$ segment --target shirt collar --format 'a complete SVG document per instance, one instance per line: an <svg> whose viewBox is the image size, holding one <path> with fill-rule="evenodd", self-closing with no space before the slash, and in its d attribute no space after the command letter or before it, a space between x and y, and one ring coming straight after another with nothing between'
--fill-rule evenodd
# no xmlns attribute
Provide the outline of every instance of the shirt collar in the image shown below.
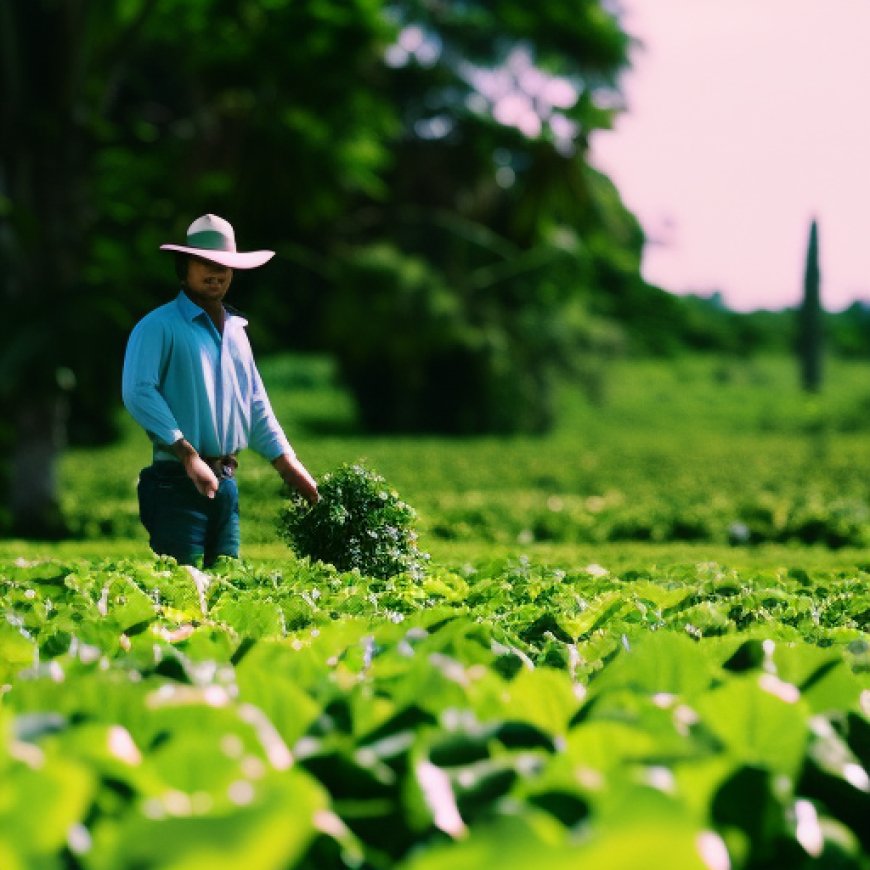
<svg viewBox="0 0 870 870"><path fill-rule="evenodd" d="M207 316L205 311L195 303L181 290L176 298L176 303L185 319L189 322L201 315ZM246 326L248 322L237 310L224 304L226 322L233 320L239 321L241 326Z"/></svg>

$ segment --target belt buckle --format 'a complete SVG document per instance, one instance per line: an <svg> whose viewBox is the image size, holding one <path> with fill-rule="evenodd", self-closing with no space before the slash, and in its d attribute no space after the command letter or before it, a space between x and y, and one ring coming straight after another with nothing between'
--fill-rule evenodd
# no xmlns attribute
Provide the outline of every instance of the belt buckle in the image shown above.
<svg viewBox="0 0 870 870"><path fill-rule="evenodd" d="M229 454L224 456L210 457L202 457L219 480L229 479L234 477L235 470L238 463L234 455Z"/></svg>
<svg viewBox="0 0 870 870"><path fill-rule="evenodd" d="M229 455L218 458L217 463L220 469L222 479L229 479L233 478L238 463L234 456Z"/></svg>

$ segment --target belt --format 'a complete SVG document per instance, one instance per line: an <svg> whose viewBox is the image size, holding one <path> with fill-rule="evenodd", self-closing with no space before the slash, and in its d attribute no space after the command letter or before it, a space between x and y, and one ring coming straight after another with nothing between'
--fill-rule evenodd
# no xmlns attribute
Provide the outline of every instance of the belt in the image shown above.
<svg viewBox="0 0 870 870"><path fill-rule="evenodd" d="M232 454L216 457L200 456L203 460L211 469L219 480L224 479L233 478L238 465L238 461L236 456Z"/></svg>

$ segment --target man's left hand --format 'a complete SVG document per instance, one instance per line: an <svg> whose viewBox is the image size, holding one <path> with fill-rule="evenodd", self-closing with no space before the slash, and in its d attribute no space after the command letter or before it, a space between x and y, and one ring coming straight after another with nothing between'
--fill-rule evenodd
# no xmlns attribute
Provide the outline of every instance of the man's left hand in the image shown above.
<svg viewBox="0 0 870 870"><path fill-rule="evenodd" d="M315 480L296 456L284 454L274 459L272 464L286 483L297 491L312 505L316 504L320 498Z"/></svg>

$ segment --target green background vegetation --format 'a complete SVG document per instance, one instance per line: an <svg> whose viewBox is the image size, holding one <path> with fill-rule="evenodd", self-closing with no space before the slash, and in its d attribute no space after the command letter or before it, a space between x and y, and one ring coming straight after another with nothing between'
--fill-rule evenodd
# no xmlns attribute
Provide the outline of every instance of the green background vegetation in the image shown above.
<svg viewBox="0 0 870 870"><path fill-rule="evenodd" d="M519 545L580 545L631 542L696 544L700 546L783 544L861 548L868 540L867 482L863 473L870 403L870 365L861 361L830 360L827 389L819 395L802 392L795 361L785 356L763 356L746 360L705 355L666 360L620 360L609 366L605 390L595 402L569 382L560 387L560 424L547 436L444 438L429 436L373 436L360 431L352 398L335 383L335 367L325 358L283 356L263 360L262 369L277 414L284 421L294 446L317 476L359 459L381 472L416 511L424 549L447 552L452 545L515 547ZM76 537L109 543L111 539L145 540L137 515L135 480L139 469L150 460L150 446L144 434L121 413L119 423L127 436L109 448L68 450L62 466L61 487L63 508ZM244 453L238 475L241 491L244 553L252 555L280 551L275 522L282 500L281 484L267 463Z"/></svg>

